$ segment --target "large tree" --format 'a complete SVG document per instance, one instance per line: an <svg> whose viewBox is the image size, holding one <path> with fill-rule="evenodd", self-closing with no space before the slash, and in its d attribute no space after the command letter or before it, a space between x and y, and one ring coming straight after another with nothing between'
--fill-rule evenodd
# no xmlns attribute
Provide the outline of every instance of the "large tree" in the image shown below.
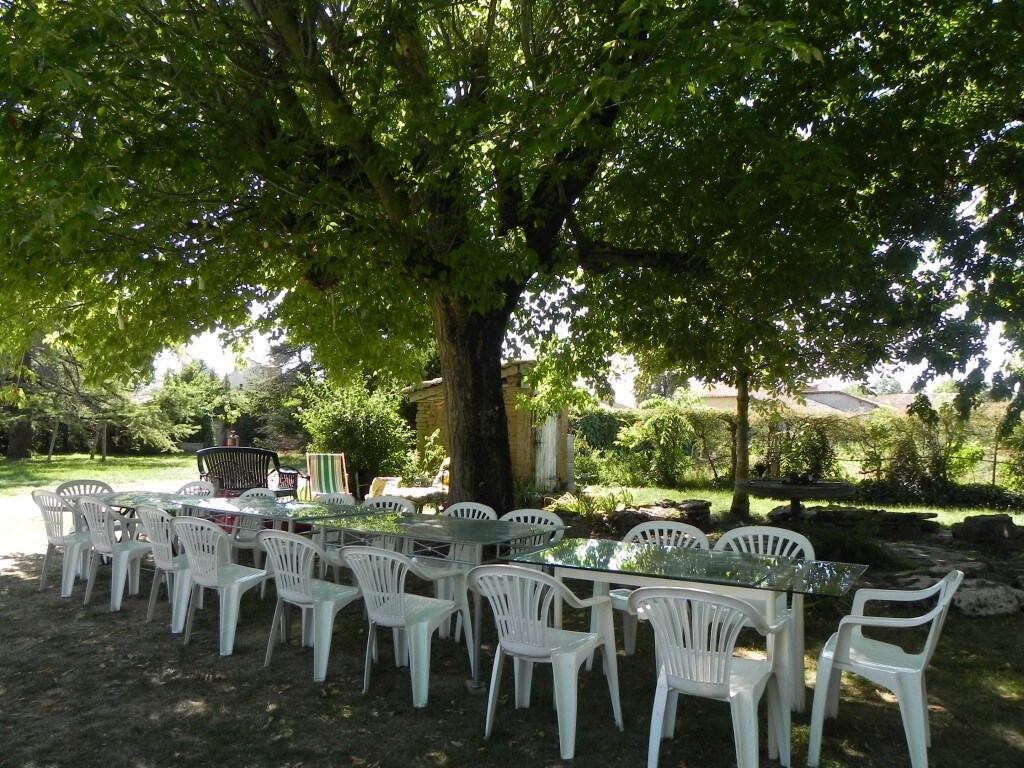
<svg viewBox="0 0 1024 768"><path fill-rule="evenodd" d="M919 218L953 218L965 187L924 189L925 184L958 176L923 172L956 160L1009 122L1004 99L995 108L975 84L960 133L934 132L944 143L906 143L897 111L875 125L856 108L893 88L914 87L922 102L958 91L968 80L960 70L942 81L942 63L978 51L977 31L997 38L977 56L987 63L1013 49L1012 5L926 0L907 9L873 0L823 16L820 8L778 1L759 4L486 0L463 2L239 0L208 3L100 0L42 3L0 1L4 31L0 104L0 220L4 221L6 345L14 349L39 327L89 347L101 374L144 367L159 347L217 325L243 325L255 300L274 323L335 371L395 369L413 376L429 339L436 342L451 419L452 495L507 507L511 501L510 461L500 386L501 349L516 309L576 298L581 314L613 292L619 317L639 315L645 285L671 286L681 302L715 290L738 257L776 286L845 273L856 286L875 253L912 273ZM588 364L601 360L618 339L599 324L578 339ZM906 201L903 218L871 215L879 188ZM971 73L983 88L1012 80L1007 68L980 65ZM777 246L768 250L741 243L759 224ZM531 315L527 331L559 330L548 315ZM591 278L606 290L564 293ZM834 256L822 269L803 269L823 252Z"/></svg>

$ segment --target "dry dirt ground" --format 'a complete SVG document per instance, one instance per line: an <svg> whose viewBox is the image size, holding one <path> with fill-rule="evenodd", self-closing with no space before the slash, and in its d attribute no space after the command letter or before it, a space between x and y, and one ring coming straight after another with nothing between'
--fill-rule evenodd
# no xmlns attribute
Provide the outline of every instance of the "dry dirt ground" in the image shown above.
<svg viewBox="0 0 1024 768"><path fill-rule="evenodd" d="M275 600L249 593L243 601L235 655L220 658L217 648L217 606L212 598L198 615L191 645L168 631L169 608L163 599L152 624L144 621L151 574L143 573L142 593L115 615L107 611L107 576L102 576L91 605L83 606L84 584L77 583L73 598L61 599L56 588L60 562L54 566L47 591L37 589L44 543L36 512L0 501L0 766L6 768L216 766L364 766L444 768L451 766L572 766L580 768L645 765L654 677L652 633L640 631L636 656L617 656L626 726L621 734L614 728L605 680L598 669L580 674L577 756L570 764L560 760L550 672L538 667L531 709L514 709L510 668L506 666L493 738L483 740L486 692L468 687L469 667L464 647L434 639L429 704L423 711L412 708L408 671L394 668L390 636L380 633L380 660L374 668L369 693L361 694L366 628L358 603L344 610L337 621L326 684L312 683L312 653L294 641L277 649L270 667L262 665ZM1024 712L1020 682L1024 677L1017 640L1024 629L1022 618L976 621L950 616L941 651L957 665L938 659L929 681L933 735L931 768L1024 766ZM840 719L828 724L823 753L823 768L895 768L908 764L902 728L892 697L866 684L845 685ZM728 708L718 702L681 700L676 738L661 745L662 768L729 768L735 765ZM808 685L813 684L814 655L849 606L843 601L808 601ZM793 729L793 767L806 764L807 714L796 714ZM484 614L483 680L489 679L494 638L489 612ZM762 768L780 765L767 758L762 725ZM936 554L922 551L923 562Z"/></svg>

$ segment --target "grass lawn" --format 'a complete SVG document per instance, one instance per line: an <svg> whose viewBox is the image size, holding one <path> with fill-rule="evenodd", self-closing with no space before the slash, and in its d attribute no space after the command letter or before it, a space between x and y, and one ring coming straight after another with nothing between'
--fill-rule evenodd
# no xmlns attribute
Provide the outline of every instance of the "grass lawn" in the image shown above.
<svg viewBox="0 0 1024 768"><path fill-rule="evenodd" d="M218 656L216 599L198 613L190 646L168 632L169 608L162 600L153 623L144 622L151 574L144 572L141 597L126 599L123 611L110 615L105 572L89 607L80 604L85 585L77 583L72 599L60 599L53 570L48 591L38 592L40 554L14 556L0 572L0 765L21 768L109 765L161 768L165 766L340 767L560 766L550 671L541 665L535 675L532 708L515 710L508 664L492 740L482 739L486 695L468 688L469 668L464 647L434 638L429 705L424 711L412 708L408 672L394 668L390 634L379 632L380 653L367 695L361 694L366 628L358 603L344 610L337 621L326 683L312 683L312 652L300 646L298 617L293 620L293 640L276 650L271 667L262 666L275 601L250 592L243 600L235 655ZM932 733L931 768L1007 768L1024 765L1024 663L1020 651L1024 614L994 619L969 619L950 613L928 680ZM614 729L606 686L598 669L581 675L576 759L570 764L579 768L645 765L654 681L653 642L650 630L641 626L636 656L618 656L626 731ZM859 679L844 683L839 720L826 722L821 765L825 768L901 768L909 764L898 710L890 695ZM725 704L681 698L675 739L661 746L663 768L730 768L735 765L730 718ZM103 479L115 486L146 484L137 466L146 466L160 478L189 480L195 477L194 458L143 459L123 476L97 473L98 463L71 463L60 474L18 474L17 488L52 487L70 475ZM849 607L848 600L810 599L806 607L808 685L812 685L816 652ZM793 766L805 766L808 714L793 717ZM488 610L484 617L483 680L488 680L495 633ZM13 464L0 462L1 494L9 495ZM762 714L762 767L779 765L766 758L764 718Z"/></svg>

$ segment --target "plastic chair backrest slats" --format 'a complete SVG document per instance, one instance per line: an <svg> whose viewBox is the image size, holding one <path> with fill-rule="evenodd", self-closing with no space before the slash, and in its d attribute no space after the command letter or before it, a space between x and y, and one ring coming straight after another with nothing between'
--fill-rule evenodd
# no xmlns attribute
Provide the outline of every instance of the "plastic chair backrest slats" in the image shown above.
<svg viewBox="0 0 1024 768"><path fill-rule="evenodd" d="M686 523L675 521L650 521L636 525L623 537L623 541L649 543L672 547L709 549L710 545L706 534L698 528Z"/></svg>
<svg viewBox="0 0 1024 768"><path fill-rule="evenodd" d="M725 532L715 545L716 550L738 551L766 555L772 555L811 560L815 557L813 547L808 539L798 532L772 526L745 526Z"/></svg>
<svg viewBox="0 0 1024 768"><path fill-rule="evenodd" d="M171 525L172 517L164 511L155 507L141 506L135 511L148 538L156 567L168 571L172 570L175 555L174 548L175 537Z"/></svg>
<svg viewBox="0 0 1024 768"><path fill-rule="evenodd" d="M278 593L281 598L293 603L304 604L313 604L312 591L314 566L318 553L317 548L311 541L297 534L280 531L267 530L260 534L259 543L265 551L272 566L269 570L273 575Z"/></svg>
<svg viewBox="0 0 1024 768"><path fill-rule="evenodd" d="M728 697L734 648L740 632L758 613L739 600L683 588L639 588L630 598L631 611L641 612L654 628L659 665L673 681L673 686L687 693L721 699Z"/></svg>
<svg viewBox="0 0 1024 768"><path fill-rule="evenodd" d="M447 507L442 513L445 516L455 517L478 520L496 520L498 517L496 511L488 505L472 502L457 502Z"/></svg>
<svg viewBox="0 0 1024 768"><path fill-rule="evenodd" d="M351 569L362 592L365 606L372 621L382 626L403 626L405 622L405 603L403 599L410 562L404 555L373 547L354 546L344 548L342 552L346 565Z"/></svg>
<svg viewBox="0 0 1024 768"><path fill-rule="evenodd" d="M550 655L550 646L547 635L551 620L553 602L558 593L556 582L545 574L518 568L504 570L484 567L476 571L472 578L475 589L489 601L495 619L500 644L510 653L523 656L545 657Z"/></svg>
<svg viewBox="0 0 1024 768"><path fill-rule="evenodd" d="M187 555L192 579L203 588L218 588L218 569L230 562L230 539L221 527L215 523L201 518L184 516L173 518L172 527Z"/></svg>

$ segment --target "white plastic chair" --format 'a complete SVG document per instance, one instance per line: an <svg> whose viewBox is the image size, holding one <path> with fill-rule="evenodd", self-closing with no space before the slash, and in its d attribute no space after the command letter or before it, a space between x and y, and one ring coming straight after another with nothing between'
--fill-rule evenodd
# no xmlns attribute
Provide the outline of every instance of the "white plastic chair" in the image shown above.
<svg viewBox="0 0 1024 768"><path fill-rule="evenodd" d="M637 524L627 532L623 538L624 542L648 543L679 548L689 548L710 549L709 541L705 533L695 526L680 521L656 520ZM626 654L632 656L635 652L637 625L637 617L627 611L627 602L633 590L629 588L616 588L609 592L613 609L622 613L623 637L623 646Z"/></svg>
<svg viewBox="0 0 1024 768"><path fill-rule="evenodd" d="M375 512L388 513L396 513L412 515L416 513L416 507L410 500L392 496L379 496L366 499L360 504L361 508Z"/></svg>
<svg viewBox="0 0 1024 768"><path fill-rule="evenodd" d="M200 480L187 482L174 492L179 495L187 495L207 498L215 496L216 488L214 484L207 481Z"/></svg>
<svg viewBox="0 0 1024 768"><path fill-rule="evenodd" d="M265 658L265 666L269 666L277 635L283 640L287 637L287 604L295 605L302 610L302 641L304 646L312 646L314 655L313 682L321 682L325 679L332 638L334 620L339 611L360 596L360 590L355 587L331 583L312 577L317 558L334 565L338 563L323 548L301 535L284 531L264 530L258 534L257 541L267 554L267 561L276 584L277 601Z"/></svg>
<svg viewBox="0 0 1024 768"><path fill-rule="evenodd" d="M763 636L778 631L783 625L782 619L770 627L753 606L742 600L701 590L677 587L644 587L634 590L628 601L628 610L635 615L640 613L652 624L655 634L658 675L652 712L647 768L657 768L661 739L673 737L679 693L728 702L731 710L738 768L759 768L758 704L766 689L768 694L768 750L770 758L779 760L783 766L790 766L790 706L785 697L789 687L781 684L770 660L734 656L734 646L741 630L750 626Z"/></svg>
<svg viewBox="0 0 1024 768"><path fill-rule="evenodd" d="M810 724L808 766L819 765L823 723L826 716L835 717L838 711L840 681L842 671L854 673L890 690L898 701L913 768L928 768L927 750L931 743L925 672L934 652L953 596L963 580L964 573L955 569L931 587L918 590L859 589L855 594L851 614L841 619L838 630L827 641L820 654ZM920 650L913 653L906 651L902 645L866 637L861 630L869 626L877 637L880 630L916 628L927 635ZM932 608L917 616L896 618L866 615L867 603L876 602L911 603L928 601Z"/></svg>
<svg viewBox="0 0 1024 768"><path fill-rule="evenodd" d="M216 522L189 516L178 516L172 520L172 529L183 547L188 560L192 586L188 601L188 610L184 640L186 644L190 641L195 611L200 598L201 590L205 588L218 590L220 605L220 656L232 655L233 651L241 598L244 592L263 583L267 576L266 571L231 562L231 538Z"/></svg>
<svg viewBox="0 0 1024 768"><path fill-rule="evenodd" d="M149 545L132 537L130 532L135 528L135 522L116 513L107 505L87 497L79 497L76 508L88 527L92 543L92 555L87 586L83 605L90 602L100 563L100 556L110 557L112 567L110 608L111 612L120 610L127 581L129 595L138 595L141 558L150 551Z"/></svg>
<svg viewBox="0 0 1024 768"><path fill-rule="evenodd" d="M496 651L489 689L484 738L489 738L492 732L505 656L512 657L515 677L515 702L517 708L530 706L533 666L537 662L552 664L561 758L568 761L574 757L578 703L577 680L580 666L600 647L616 726L623 729L610 599L606 595L580 600L569 589L549 575L529 568L506 565L483 565L469 572L469 587L488 599L497 625L499 645ZM576 609L590 608L596 631L586 632L568 630L552 627L552 605L557 598Z"/></svg>
<svg viewBox="0 0 1024 768"><path fill-rule="evenodd" d="M363 693L368 692L372 663L377 657L376 626L394 629L394 645L396 665L401 667L408 663L412 680L413 706L419 708L425 707L428 701L431 639L434 632L455 613L460 614L466 629L466 641L473 674L473 641L466 587L466 572L458 568L424 568L403 554L373 547L353 546L342 548L341 555L345 564L352 570L363 596L369 622ZM451 579L454 585L452 599L443 599L407 593L406 582L409 573L428 581Z"/></svg>
<svg viewBox="0 0 1024 768"><path fill-rule="evenodd" d="M65 499L70 506L74 507L79 497L95 495L114 492L112 487L103 481L84 479L66 481L56 487L55 493ZM80 530L86 530L85 520L79 520L77 525Z"/></svg>
<svg viewBox="0 0 1024 768"><path fill-rule="evenodd" d="M715 544L715 551L736 551L764 555L773 555L808 560L815 560L814 548L805 536L797 532L773 526L743 526L725 532ZM804 617L804 596L800 593L792 593L785 605L777 614L787 618L787 629L779 635L779 644L785 647L780 651L786 655L782 661L790 671L791 700L794 712L804 712L806 708ZM785 593L777 593L776 597L781 602L786 600Z"/></svg>
<svg viewBox="0 0 1024 768"><path fill-rule="evenodd" d="M564 523L556 513L541 509L523 508L510 511L500 516L499 520L510 522L549 527L553 530L527 540L522 540L515 542L507 548L508 557L513 557L519 553L536 549L556 543L564 537Z"/></svg>
<svg viewBox="0 0 1024 768"><path fill-rule="evenodd" d="M444 516L478 520L496 520L498 516L495 510L491 507L485 504L473 502L457 502L446 507L441 514Z"/></svg>
<svg viewBox="0 0 1024 768"><path fill-rule="evenodd" d="M374 513L387 514L392 513L408 515L416 514L416 507L410 500L391 496L379 496L366 499L361 503L360 508ZM401 537L389 536L381 536L369 540L372 546L400 551L405 547L405 543Z"/></svg>
<svg viewBox="0 0 1024 768"><path fill-rule="evenodd" d="M172 610L171 629L174 634L183 631L189 594L192 587L187 555L175 553L175 537L172 527L172 516L157 507L139 506L136 512L151 549L155 568L147 612L147 622L152 620L161 583L165 583Z"/></svg>
<svg viewBox="0 0 1024 768"><path fill-rule="evenodd" d="M92 538L87 530L78 530L79 518L72 506L61 496L44 490L34 490L31 494L33 500L39 508L43 518L47 540L47 547L43 562L39 588L40 592L45 588L49 569L55 551L59 549L63 550L63 558L60 597L71 597L75 578L85 576L88 571L88 562L92 544Z"/></svg>
<svg viewBox="0 0 1024 768"><path fill-rule="evenodd" d="M70 500L72 504L79 496L95 495L105 493L113 493L113 488L105 482L96 480L81 479L77 480L68 481L57 486L56 490L56 494Z"/></svg>
<svg viewBox="0 0 1024 768"><path fill-rule="evenodd" d="M355 497L351 493L337 492L332 493L321 493L316 495L314 500L319 502L340 504L345 505L355 505Z"/></svg>
<svg viewBox="0 0 1024 768"><path fill-rule="evenodd" d="M230 532L232 545L235 550L247 550L252 552L253 564L256 568L262 567L263 552L257 541L257 536L264 528L264 519L258 515L238 514L234 518ZM267 488L258 487L246 490L236 497L236 501L243 501L254 498L265 498L276 502L277 497L274 491Z"/></svg>

